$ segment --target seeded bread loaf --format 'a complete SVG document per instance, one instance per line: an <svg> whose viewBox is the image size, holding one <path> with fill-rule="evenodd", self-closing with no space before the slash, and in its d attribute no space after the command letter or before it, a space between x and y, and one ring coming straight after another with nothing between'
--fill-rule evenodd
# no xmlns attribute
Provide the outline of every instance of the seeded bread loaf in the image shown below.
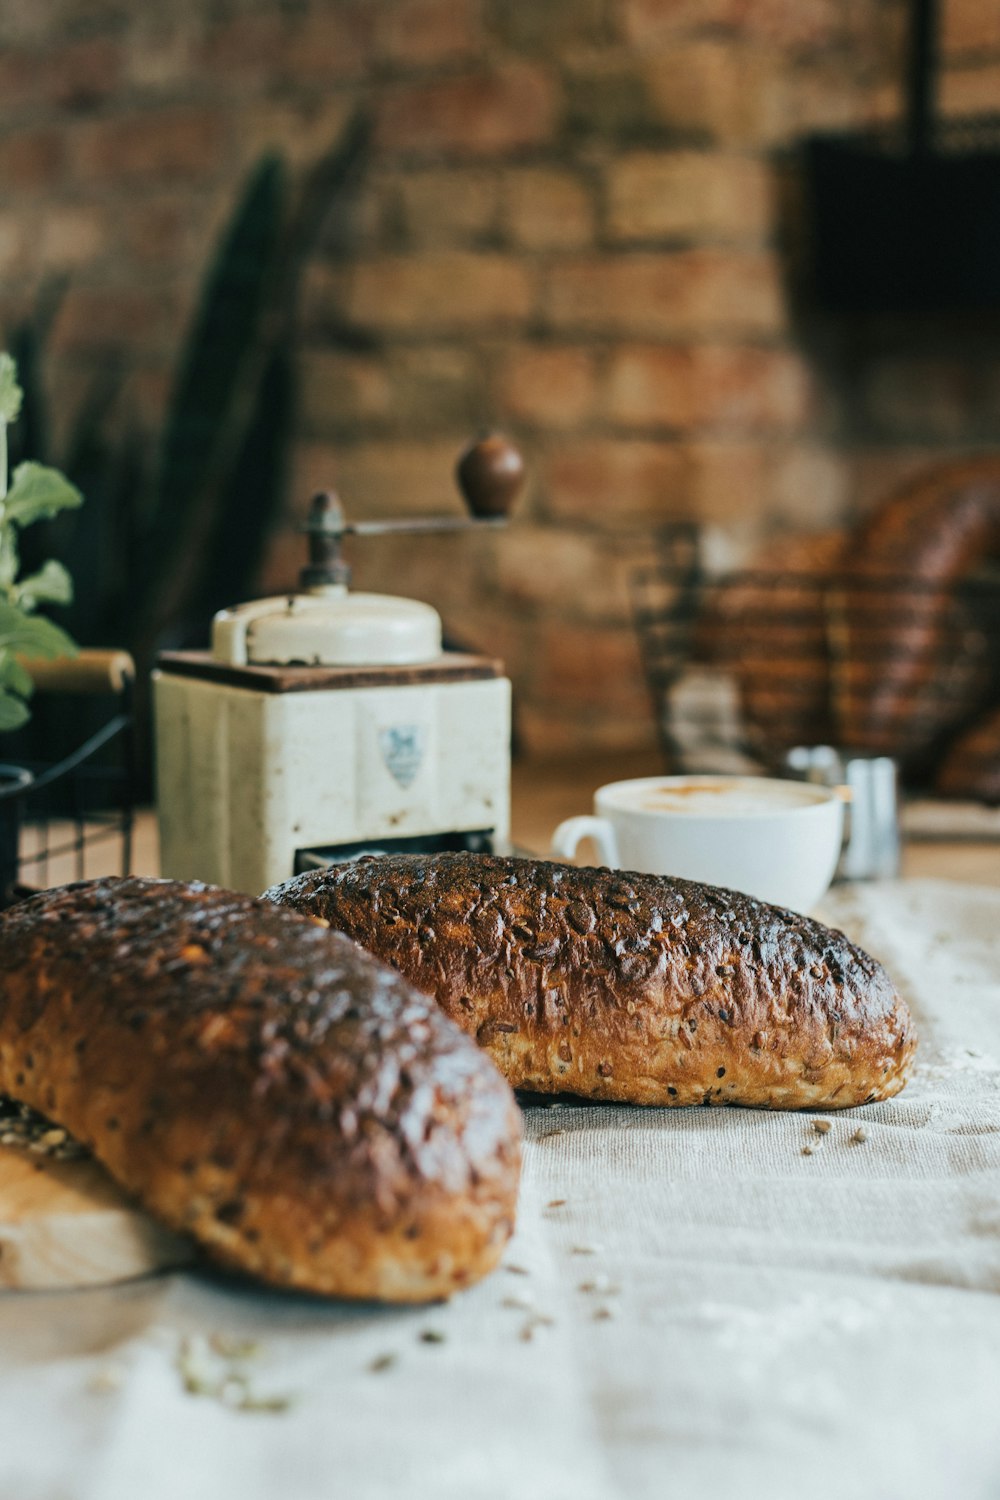
<svg viewBox="0 0 1000 1500"><path fill-rule="evenodd" d="M269 1281L325 1294L406 1302L443 1297L494 1267L514 1224L520 1153L519 1113L510 1090L486 1057L427 999L344 937L290 911L206 886L133 879L87 883L42 894L12 909L0 921L0 1089L46 1114L92 1148L114 1177L160 1219L193 1235L216 1259Z"/></svg>
<svg viewBox="0 0 1000 1500"><path fill-rule="evenodd" d="M647 1104L737 1104L774 1108L842 1108L889 1097L903 1087L916 1042L909 1011L881 966L836 930L737 893L682 880L480 855L446 854L371 858L298 877L266 893L271 900L325 918L435 998L445 1012L479 1040L514 1087Z"/></svg>

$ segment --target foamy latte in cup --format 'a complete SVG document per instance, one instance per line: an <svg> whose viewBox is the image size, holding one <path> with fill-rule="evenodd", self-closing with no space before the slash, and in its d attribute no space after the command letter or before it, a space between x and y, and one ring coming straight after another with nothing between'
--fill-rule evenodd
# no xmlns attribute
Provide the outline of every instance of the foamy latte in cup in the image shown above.
<svg viewBox="0 0 1000 1500"><path fill-rule="evenodd" d="M573 859L582 840L590 838L597 847L600 862L613 867L681 877L739 890L769 902L803 912L812 908L830 885L840 855L843 832L843 804L835 789L769 778L691 775L645 778L612 783L597 789L593 814L571 818L555 829L552 852L559 858Z"/></svg>

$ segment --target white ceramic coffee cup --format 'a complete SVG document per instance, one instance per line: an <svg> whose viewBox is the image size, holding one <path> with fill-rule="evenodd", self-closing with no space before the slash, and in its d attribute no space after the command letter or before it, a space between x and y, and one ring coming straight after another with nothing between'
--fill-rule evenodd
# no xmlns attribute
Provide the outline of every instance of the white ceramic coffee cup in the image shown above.
<svg viewBox="0 0 1000 1500"><path fill-rule="evenodd" d="M560 859L573 859L582 840L589 838L595 842L602 862L608 866L686 878L737 890L802 913L811 909L830 886L842 848L844 803L834 789L795 782L755 777L689 775L635 779L604 785L594 795L594 816L580 816L563 821L553 834L553 853Z"/></svg>

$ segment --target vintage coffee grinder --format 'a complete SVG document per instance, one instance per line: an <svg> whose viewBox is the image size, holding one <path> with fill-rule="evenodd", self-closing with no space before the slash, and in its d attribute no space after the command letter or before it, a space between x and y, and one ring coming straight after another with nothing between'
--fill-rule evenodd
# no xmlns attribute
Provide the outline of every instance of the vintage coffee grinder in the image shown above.
<svg viewBox="0 0 1000 1500"><path fill-rule="evenodd" d="M348 521L334 492L316 495L306 527L310 557L295 594L253 601L221 611L213 621L211 650L162 653L154 677L158 802L162 873L171 878L200 879L256 894L296 872L368 852L463 849L503 851L509 839L510 685L499 662L489 657L442 650L442 621L431 605L411 599L351 591L340 544L344 537L431 533L503 526L524 477L521 456L506 440L493 434L467 449L456 470L469 515Z"/></svg>

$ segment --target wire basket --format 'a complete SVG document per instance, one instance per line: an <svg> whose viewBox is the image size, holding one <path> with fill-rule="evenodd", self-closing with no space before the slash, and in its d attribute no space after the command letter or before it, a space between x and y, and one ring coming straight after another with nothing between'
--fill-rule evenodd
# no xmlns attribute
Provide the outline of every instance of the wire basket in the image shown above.
<svg viewBox="0 0 1000 1500"><path fill-rule="evenodd" d="M103 718L102 707L107 703L107 718L68 754L55 761L27 759L18 765L0 765L0 901L4 906L51 885L107 874L128 874L131 868L137 781L135 764L132 692L134 669L126 653L82 652L75 661L32 669L39 693L52 699L51 708L81 718L76 698L85 693L96 701L89 717Z"/></svg>
<svg viewBox="0 0 1000 1500"><path fill-rule="evenodd" d="M661 534L656 561L632 576L634 615L662 748L669 768L682 772L756 772L787 767L789 751L804 745L830 744L866 753L888 754L898 760L907 786L997 801L991 789L1000 783L1000 575L985 572L949 591L934 582L887 574L865 579L838 568L748 569L712 577L704 566L699 530L682 524ZM953 785L955 752L990 713L998 714L996 752L980 749L978 773L966 772L966 788Z"/></svg>

